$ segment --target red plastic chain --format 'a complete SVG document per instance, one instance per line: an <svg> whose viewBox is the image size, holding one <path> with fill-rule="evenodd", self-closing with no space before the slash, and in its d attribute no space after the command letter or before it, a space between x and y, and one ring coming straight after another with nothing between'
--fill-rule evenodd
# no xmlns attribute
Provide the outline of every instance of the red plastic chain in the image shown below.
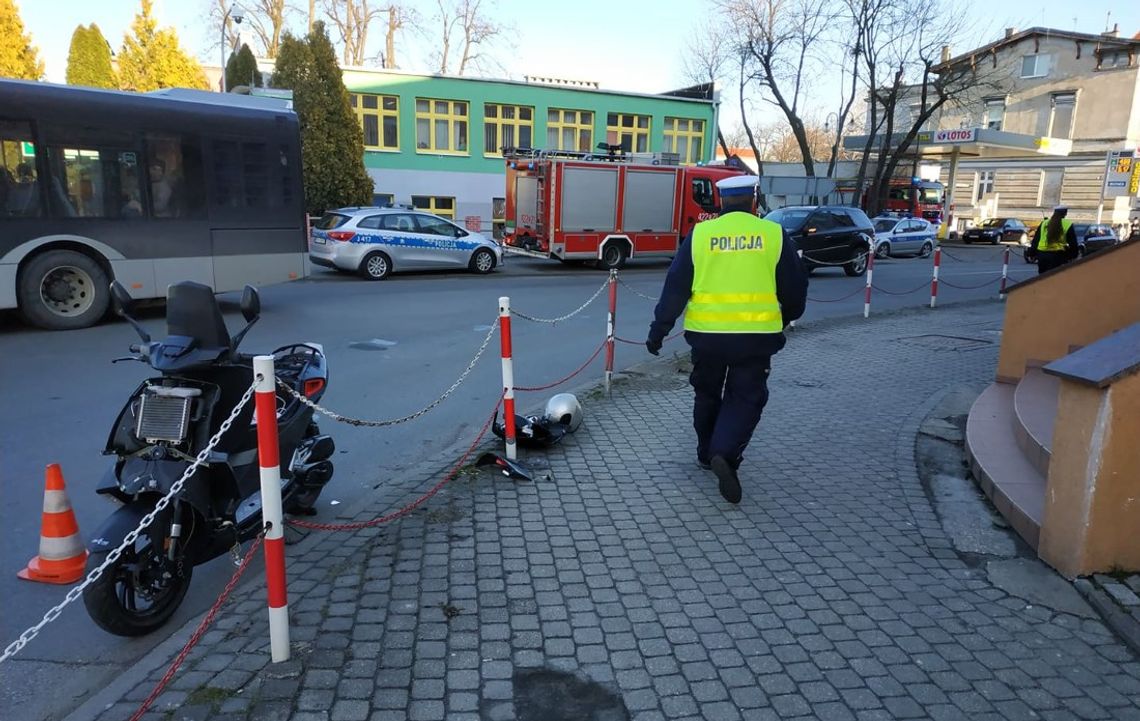
<svg viewBox="0 0 1140 721"><path fill-rule="evenodd" d="M439 492L444 486L455 478L470 456L481 441L490 427L502 403L503 398L501 394L492 412L488 417L477 436L447 475L423 495L411 503L398 510L380 517L366 521L343 523L318 523L289 518L286 523L294 526L313 530L330 531L345 531L358 530L379 525L402 517L410 513Z"/></svg>
<svg viewBox="0 0 1140 721"><path fill-rule="evenodd" d="M537 391L546 390L562 384L578 375L586 369L598 356L605 347L606 343L603 341L585 363L572 373L552 383L535 387L515 386L515 391Z"/></svg>
<svg viewBox="0 0 1140 721"><path fill-rule="evenodd" d="M645 341L638 341L615 336L615 341L632 345L644 345ZM666 337L662 343L666 343L682 336L685 331L681 330L674 334Z"/></svg>
<svg viewBox="0 0 1140 721"><path fill-rule="evenodd" d="M170 682L190 652L199 641L214 620L221 607L229 597L254 556L261 547L265 534L261 534L253 542L218 598L201 621L188 641L173 661L165 674L128 721L139 721Z"/></svg>

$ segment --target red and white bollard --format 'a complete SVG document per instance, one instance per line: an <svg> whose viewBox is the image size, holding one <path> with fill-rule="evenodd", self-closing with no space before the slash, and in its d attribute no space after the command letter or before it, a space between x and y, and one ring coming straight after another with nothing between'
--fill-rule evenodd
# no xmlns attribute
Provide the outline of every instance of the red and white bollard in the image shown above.
<svg viewBox="0 0 1140 721"><path fill-rule="evenodd" d="M941 248L936 248L934 252L933 269L931 288L930 308L935 308L936 304L938 288L938 282L941 259Z"/></svg>
<svg viewBox="0 0 1140 721"><path fill-rule="evenodd" d="M1003 255L1003 262L1002 273L999 291L999 300L1004 300L1006 295L1009 262L1010 258L1010 247L1005 247Z"/></svg>
<svg viewBox="0 0 1140 721"><path fill-rule="evenodd" d="M289 626L287 597L280 468L274 362L273 356L264 355L254 357L255 393L255 407L260 473L260 487L263 521L266 527L264 545L268 598L271 657L274 663L288 661L290 656Z"/></svg>
<svg viewBox="0 0 1140 721"><path fill-rule="evenodd" d="M609 308L607 316L605 369L604 378L604 384L606 395L610 394L614 364L616 308L617 304L617 269L611 269L609 280Z"/></svg>
<svg viewBox="0 0 1140 721"><path fill-rule="evenodd" d="M868 250L867 260L865 298L864 309L863 314L865 319L869 317L872 291L872 285L874 258L874 252Z"/></svg>
<svg viewBox="0 0 1140 721"><path fill-rule="evenodd" d="M515 402L513 378L513 368L511 338L511 321L509 296L499 297L499 313L502 365L504 416L504 433L505 449L507 460L517 460L515 416Z"/></svg>

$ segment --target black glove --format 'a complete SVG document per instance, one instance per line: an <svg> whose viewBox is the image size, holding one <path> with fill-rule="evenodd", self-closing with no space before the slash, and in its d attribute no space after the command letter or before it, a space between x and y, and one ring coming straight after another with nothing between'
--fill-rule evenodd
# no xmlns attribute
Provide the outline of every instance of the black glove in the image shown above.
<svg viewBox="0 0 1140 721"><path fill-rule="evenodd" d="M649 353L656 356L658 355L662 347L662 341L658 339L648 338L645 344Z"/></svg>

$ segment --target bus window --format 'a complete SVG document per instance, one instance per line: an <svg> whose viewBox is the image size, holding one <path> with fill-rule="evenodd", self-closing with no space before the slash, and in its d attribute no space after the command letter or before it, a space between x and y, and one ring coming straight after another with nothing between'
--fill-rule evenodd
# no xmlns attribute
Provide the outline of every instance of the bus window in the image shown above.
<svg viewBox="0 0 1140 721"><path fill-rule="evenodd" d="M204 191L205 183L200 149L196 139L185 139L176 135L148 135L146 140L148 161L147 170L152 211L152 216L156 218L199 218L204 215L205 205Z"/></svg>
<svg viewBox="0 0 1140 721"><path fill-rule="evenodd" d="M53 215L60 217L140 219L145 214L140 179L139 156L134 150L105 148L86 148L49 145L47 151L51 175L49 195Z"/></svg>
<svg viewBox="0 0 1140 721"><path fill-rule="evenodd" d="M42 213L41 196L35 159L35 146L32 139L29 123L25 122L0 120L0 217L40 217Z"/></svg>
<svg viewBox="0 0 1140 721"><path fill-rule="evenodd" d="M280 201L276 195L270 193L270 170L268 148L265 143L215 140L213 144L214 205L232 208L264 208L278 205Z"/></svg>

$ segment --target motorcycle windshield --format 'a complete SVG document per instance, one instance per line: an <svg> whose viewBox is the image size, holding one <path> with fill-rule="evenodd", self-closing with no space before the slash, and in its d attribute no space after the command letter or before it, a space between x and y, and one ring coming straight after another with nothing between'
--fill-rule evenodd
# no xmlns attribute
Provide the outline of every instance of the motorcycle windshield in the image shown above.
<svg viewBox="0 0 1140 721"><path fill-rule="evenodd" d="M169 336L182 336L192 338L197 348L227 348L230 344L230 337L212 289L205 285L188 281L183 281L170 286L167 301L167 327Z"/></svg>

